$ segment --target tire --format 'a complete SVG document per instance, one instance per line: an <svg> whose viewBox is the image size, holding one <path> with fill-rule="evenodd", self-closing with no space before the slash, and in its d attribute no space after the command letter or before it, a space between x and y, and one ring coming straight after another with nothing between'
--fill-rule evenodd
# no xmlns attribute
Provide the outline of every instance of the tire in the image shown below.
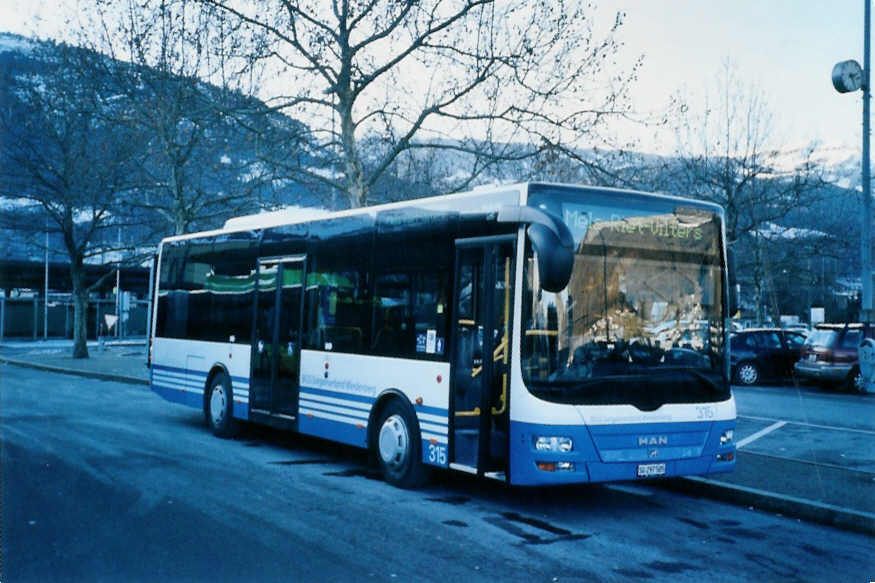
<svg viewBox="0 0 875 583"><path fill-rule="evenodd" d="M428 469L422 462L420 431L415 417L401 401L393 398L381 412L377 421L374 443L375 454L386 482L404 489L416 488L424 484L428 477Z"/></svg>
<svg viewBox="0 0 875 583"><path fill-rule="evenodd" d="M855 366L851 371L844 383L843 389L847 392L859 394L863 394L866 393L866 389L862 374L859 367Z"/></svg>
<svg viewBox="0 0 875 583"><path fill-rule="evenodd" d="M755 385L760 379L760 372L756 364L749 362L741 362L736 368L735 377L738 384L750 386L751 385Z"/></svg>
<svg viewBox="0 0 875 583"><path fill-rule="evenodd" d="M229 438L237 434L238 426L233 416L233 395L230 380L226 374L222 372L215 375L208 386L204 401L204 412L206 421L215 436Z"/></svg>

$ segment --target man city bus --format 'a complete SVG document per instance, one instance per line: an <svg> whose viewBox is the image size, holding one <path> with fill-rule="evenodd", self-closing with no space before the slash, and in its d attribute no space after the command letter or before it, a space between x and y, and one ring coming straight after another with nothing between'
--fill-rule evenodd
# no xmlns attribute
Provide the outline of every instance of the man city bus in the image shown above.
<svg viewBox="0 0 875 583"><path fill-rule="evenodd" d="M200 408L215 435L231 436L240 421L265 424L373 450L388 482L405 488L422 484L430 467L451 468L521 485L614 481L731 471L735 462L735 404L729 386L728 331L728 283L723 209L715 205L688 199L622 190L553 184L525 183L327 214L309 221L283 211L229 220L222 229L164 239L159 250L157 290L150 341L151 386L169 400Z"/></svg>

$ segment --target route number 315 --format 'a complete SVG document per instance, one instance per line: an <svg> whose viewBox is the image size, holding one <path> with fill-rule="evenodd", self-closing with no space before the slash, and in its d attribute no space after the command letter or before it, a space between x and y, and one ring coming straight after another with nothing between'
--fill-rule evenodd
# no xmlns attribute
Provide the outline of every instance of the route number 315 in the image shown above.
<svg viewBox="0 0 875 583"><path fill-rule="evenodd" d="M709 406L696 406L697 414L697 419L701 420L708 419L713 419L715 415L714 407Z"/></svg>
<svg viewBox="0 0 875 583"><path fill-rule="evenodd" d="M447 466L447 450L445 445L441 444L428 444L427 459L428 463L443 466Z"/></svg>

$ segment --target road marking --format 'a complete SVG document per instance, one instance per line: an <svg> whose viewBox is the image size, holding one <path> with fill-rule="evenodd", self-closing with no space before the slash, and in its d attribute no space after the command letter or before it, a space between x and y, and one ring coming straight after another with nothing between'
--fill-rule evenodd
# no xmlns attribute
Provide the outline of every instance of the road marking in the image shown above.
<svg viewBox="0 0 875 583"><path fill-rule="evenodd" d="M875 431L845 427L816 424L798 421L787 421L786 423L793 425L798 425L815 428L866 434L864 435L875 435ZM776 421L776 419L763 417L743 415L738 415L737 418L742 419L748 419L758 421Z"/></svg>
<svg viewBox="0 0 875 583"><path fill-rule="evenodd" d="M784 421L779 421L737 442L736 449L739 449L752 442L784 426L788 422Z"/></svg>

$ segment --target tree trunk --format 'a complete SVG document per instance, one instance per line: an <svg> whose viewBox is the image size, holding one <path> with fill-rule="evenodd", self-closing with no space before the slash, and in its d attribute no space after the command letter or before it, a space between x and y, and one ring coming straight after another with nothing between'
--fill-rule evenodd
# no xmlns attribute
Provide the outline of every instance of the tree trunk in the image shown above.
<svg viewBox="0 0 875 583"><path fill-rule="evenodd" d="M355 127L352 117L351 104L340 107L341 129L341 136L344 159L344 168L346 192L350 208L360 208L368 203L368 188L366 184L364 169L359 154L355 137Z"/></svg>
<svg viewBox="0 0 875 583"><path fill-rule="evenodd" d="M87 291L84 287L83 276L80 265L79 267L75 261L71 264L71 278L73 287L74 313L73 336L73 358L89 358L87 344L87 302L88 296Z"/></svg>

